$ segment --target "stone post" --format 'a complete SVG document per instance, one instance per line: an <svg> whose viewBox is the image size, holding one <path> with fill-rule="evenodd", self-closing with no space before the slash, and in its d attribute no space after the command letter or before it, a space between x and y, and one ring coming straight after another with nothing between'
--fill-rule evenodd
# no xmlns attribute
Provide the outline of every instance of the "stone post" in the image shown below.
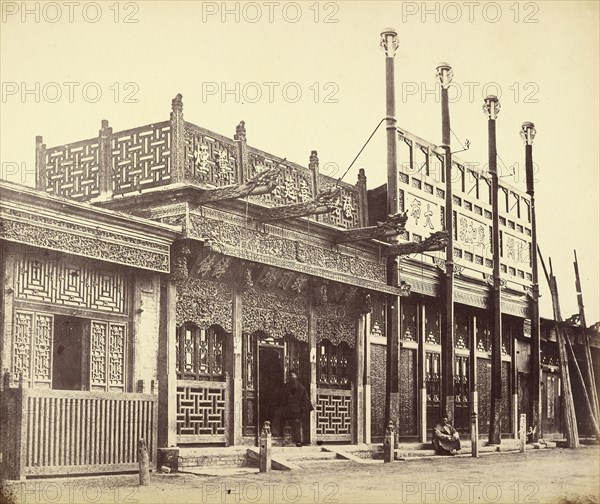
<svg viewBox="0 0 600 504"><path fill-rule="evenodd" d="M527 434L526 427L526 414L520 414L519 433L519 451L524 454L526 451Z"/></svg>
<svg viewBox="0 0 600 504"><path fill-rule="evenodd" d="M145 486L149 485L150 481L149 468L149 456L148 451L145 440L142 438L138 440L138 452L139 474L139 482L140 486Z"/></svg>
<svg viewBox="0 0 600 504"><path fill-rule="evenodd" d="M394 454L395 440L394 425L393 421L390 421L386 429L383 448L384 450L384 463L389 463L394 461Z"/></svg>
<svg viewBox="0 0 600 504"><path fill-rule="evenodd" d="M272 441L271 436L270 422L266 421L263 426L260 436L259 449L259 472L271 472Z"/></svg>
<svg viewBox="0 0 600 504"><path fill-rule="evenodd" d="M479 435L478 430L478 415L475 410L471 415L471 451L472 457L479 458L479 450L478 439Z"/></svg>

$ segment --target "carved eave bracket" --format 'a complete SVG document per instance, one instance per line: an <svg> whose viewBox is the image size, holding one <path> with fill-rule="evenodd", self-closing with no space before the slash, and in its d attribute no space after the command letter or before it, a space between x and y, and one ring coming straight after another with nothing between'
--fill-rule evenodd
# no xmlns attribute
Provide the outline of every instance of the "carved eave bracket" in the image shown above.
<svg viewBox="0 0 600 504"><path fill-rule="evenodd" d="M196 198L195 203L202 204L217 201L240 198L252 195L258 195L270 193L276 188L279 174L282 168L279 166L273 166L256 174L255 176L244 183L234 185L205 189L201 195Z"/></svg>
<svg viewBox="0 0 600 504"><path fill-rule="evenodd" d="M439 231L434 233L424 240L420 242L415 242L390 245L383 250L383 255L388 256L404 255L417 253L442 250L447 246L449 239L449 233L446 231Z"/></svg>
<svg viewBox="0 0 600 504"><path fill-rule="evenodd" d="M336 209L338 205L337 201L341 191L341 188L331 188L323 191L318 194L310 201L283 206L274 207L263 210L259 219L261 222L265 222L288 219L313 215L318 215L332 212Z"/></svg>
<svg viewBox="0 0 600 504"><path fill-rule="evenodd" d="M335 241L338 243L355 241L373 239L383 239L399 235L405 231L405 226L408 216L406 212L399 212L388 216L385 222L378 222L376 226L372 226L360 228L340 230Z"/></svg>

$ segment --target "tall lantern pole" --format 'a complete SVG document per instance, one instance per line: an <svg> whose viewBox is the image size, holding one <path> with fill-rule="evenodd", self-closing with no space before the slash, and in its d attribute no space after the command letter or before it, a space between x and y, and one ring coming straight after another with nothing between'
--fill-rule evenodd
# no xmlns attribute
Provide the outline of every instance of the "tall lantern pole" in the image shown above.
<svg viewBox="0 0 600 504"><path fill-rule="evenodd" d="M501 368L502 364L502 333L501 300L500 253L500 239L498 194L499 186L497 168L496 129L496 119L500 109L500 104L496 96L490 95L485 98L483 109L488 117L488 154L489 170L492 181L492 201L493 269L492 338L492 365L491 404L489 438L489 444L501 444L501 439L502 376Z"/></svg>
<svg viewBox="0 0 600 504"><path fill-rule="evenodd" d="M537 237L534 190L532 148L533 140L536 134L533 122L523 122L520 133L525 145L526 190L531 202L531 226L532 230L531 255L532 277L531 324L531 351L532 381L533 385L531 407L532 442L538 442L541 436L541 399L540 334L538 265L537 256Z"/></svg>
<svg viewBox="0 0 600 504"><path fill-rule="evenodd" d="M453 215L452 206L453 202L452 187L452 162L450 141L450 123L448 89L453 76L452 68L446 63L440 63L437 68L437 76L441 86L442 120L442 147L445 153L445 228L449 233L449 238L446 246L445 277L445 303L443 312L444 316L442 344L442 411L452 422L454 419L454 296L453 225Z"/></svg>
<svg viewBox="0 0 600 504"><path fill-rule="evenodd" d="M388 214L395 214L399 212L398 199L397 136L395 110L394 55L399 45L396 29L386 27L381 34L381 44L385 53L386 83L386 120L387 142L387 206ZM399 347L400 295L391 295L387 304L387 315L386 332L387 342L386 365L386 388L385 419L384 430L391 420L396 429L398 428L399 412ZM390 256L387 260L387 285L399 286L398 269L398 256Z"/></svg>

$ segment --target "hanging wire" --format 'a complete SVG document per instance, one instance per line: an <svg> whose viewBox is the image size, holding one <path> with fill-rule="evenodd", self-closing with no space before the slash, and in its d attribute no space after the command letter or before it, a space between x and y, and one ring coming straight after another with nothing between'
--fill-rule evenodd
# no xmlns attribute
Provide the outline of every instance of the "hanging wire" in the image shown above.
<svg viewBox="0 0 600 504"><path fill-rule="evenodd" d="M352 162L346 170L342 175L342 176L338 178L336 185L336 187L338 187L340 182L346 175L352 167L365 148L381 125L387 118L388 117L384 117L378 124L369 137L356 156Z"/></svg>

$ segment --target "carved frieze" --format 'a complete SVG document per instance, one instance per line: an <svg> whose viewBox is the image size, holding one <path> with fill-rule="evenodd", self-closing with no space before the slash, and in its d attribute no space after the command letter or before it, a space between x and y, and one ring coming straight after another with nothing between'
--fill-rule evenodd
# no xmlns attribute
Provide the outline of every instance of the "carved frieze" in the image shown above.
<svg viewBox="0 0 600 504"><path fill-rule="evenodd" d="M340 304L326 303L317 307L316 311L317 319L316 327L317 335L317 342L326 338L335 345L345 341L351 347L355 347L355 340L357 317L358 313L349 306L345 306Z"/></svg>
<svg viewBox="0 0 600 504"><path fill-rule="evenodd" d="M195 323L198 327L206 329L214 324L218 324L228 332L232 332L232 305L233 299L231 286L223 282L189 277L186 281L177 281L176 322L178 326L188 321Z"/></svg>
<svg viewBox="0 0 600 504"><path fill-rule="evenodd" d="M290 297L277 294L273 292L259 290L254 288L250 288L242 294L243 319L242 326L244 332L251 333L258 331L263 331L273 338L281 338L288 334L294 335L298 340L308 342L308 310L306 298L302 296Z"/></svg>
<svg viewBox="0 0 600 504"><path fill-rule="evenodd" d="M287 236L283 231L277 234L264 232L221 220L220 221L197 214L190 214L190 228L188 232L188 236L207 240L228 248L238 256L249 260L272 259L267 263L277 266L313 274L318 272L302 267L304 265L317 267L331 272L350 276L358 282L361 278L370 281L379 282L385 285L386 280L385 265L383 261L370 261L356 255L350 255L333 248L327 248L306 242L302 243L293 236Z"/></svg>

